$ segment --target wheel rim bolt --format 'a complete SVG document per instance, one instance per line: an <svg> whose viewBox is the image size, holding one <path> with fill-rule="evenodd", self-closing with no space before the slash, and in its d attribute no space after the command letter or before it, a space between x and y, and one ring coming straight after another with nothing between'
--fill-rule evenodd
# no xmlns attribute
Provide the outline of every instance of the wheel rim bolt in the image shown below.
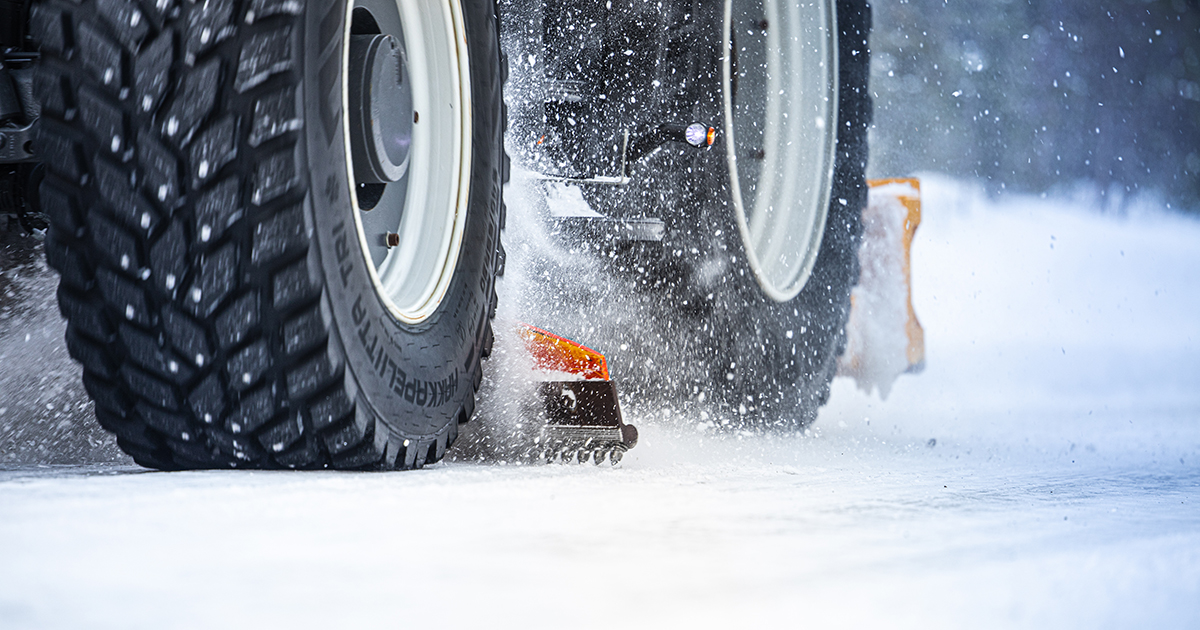
<svg viewBox="0 0 1200 630"><path fill-rule="evenodd" d="M387 232L384 239L385 241L385 245L389 248L397 247L400 243L400 238L399 233Z"/></svg>

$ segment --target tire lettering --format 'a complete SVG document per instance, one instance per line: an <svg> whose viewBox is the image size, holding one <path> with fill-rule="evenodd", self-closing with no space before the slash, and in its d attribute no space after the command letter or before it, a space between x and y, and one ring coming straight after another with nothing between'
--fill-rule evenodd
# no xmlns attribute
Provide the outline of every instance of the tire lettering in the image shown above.
<svg viewBox="0 0 1200 630"><path fill-rule="evenodd" d="M349 255L349 247L347 241L345 232L343 231L335 236L335 252L339 263L344 262Z"/></svg>
<svg viewBox="0 0 1200 630"><path fill-rule="evenodd" d="M341 30L341 17L345 12L344 6L337 2L330 2L328 10L321 20L319 31L319 40L322 51L333 43L334 39Z"/></svg>
<svg viewBox="0 0 1200 630"><path fill-rule="evenodd" d="M348 286L349 277L352 272L352 266L348 259L350 255L350 250L347 240L347 235L341 222L334 227L334 244L335 254L337 258L338 271L344 288Z"/></svg>
<svg viewBox="0 0 1200 630"><path fill-rule="evenodd" d="M325 98L321 99L320 114L322 125L326 135L328 143L333 144L335 140L340 142L341 138L337 135L338 127L342 113L340 91L337 81L338 71L340 67L340 56L335 54L330 56L319 71L319 80L321 92L325 94Z"/></svg>
<svg viewBox="0 0 1200 630"><path fill-rule="evenodd" d="M430 382L430 393L429 406L431 407L436 406L443 396L443 386L442 382Z"/></svg>
<svg viewBox="0 0 1200 630"><path fill-rule="evenodd" d="M324 190L327 201L332 205L337 205L338 200L338 196L340 192L337 177L333 175L327 177ZM344 229L344 221L340 221L335 226L335 232Z"/></svg>
<svg viewBox="0 0 1200 630"><path fill-rule="evenodd" d="M366 321L359 330L358 335L363 348L367 352L368 356L371 360L372 365L375 364L377 356L375 351L380 350L377 335L372 335L370 343L367 342L367 335L370 331L371 327L371 321Z"/></svg>
<svg viewBox="0 0 1200 630"><path fill-rule="evenodd" d="M454 400L458 385L459 371L456 367L453 374L439 381L425 381L409 378L407 373L402 369L389 352L387 343L380 343L380 336L372 331L372 321L367 319L367 311L363 304L363 297L358 295L351 309L351 315L357 330L357 336L373 370L388 384L389 389L406 401L420 407L438 407Z"/></svg>
<svg viewBox="0 0 1200 630"><path fill-rule="evenodd" d="M385 349L381 347L377 358L375 362L375 369L380 375L382 377L386 371L387 357Z"/></svg>
<svg viewBox="0 0 1200 630"><path fill-rule="evenodd" d="M330 2L328 10L319 27L319 45L323 55L328 54L328 58L320 69L318 77L320 94L326 95L320 100L320 117L329 145L341 140L337 133L341 115L341 91L338 79L341 57L337 50L332 51L328 50L337 40L342 30L342 17L344 13L344 5L339 2Z"/></svg>
<svg viewBox="0 0 1200 630"><path fill-rule="evenodd" d="M489 228L485 241L483 251L495 253L495 236L492 230ZM489 274L480 274L480 289L486 296L487 292ZM487 260L494 261L494 255Z"/></svg>
<svg viewBox="0 0 1200 630"><path fill-rule="evenodd" d="M404 397L405 393L405 388L408 382L407 373L396 365L391 382L391 390L401 397Z"/></svg>

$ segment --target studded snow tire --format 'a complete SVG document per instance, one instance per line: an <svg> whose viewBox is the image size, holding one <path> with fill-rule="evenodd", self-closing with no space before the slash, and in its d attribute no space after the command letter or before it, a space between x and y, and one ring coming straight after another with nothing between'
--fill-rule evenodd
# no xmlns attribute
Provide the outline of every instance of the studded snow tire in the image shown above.
<svg viewBox="0 0 1200 630"><path fill-rule="evenodd" d="M35 89L43 105L38 151L48 167L41 200L52 221L45 245L49 263L61 274L59 297L69 351L81 364L99 421L140 465L159 469L225 468L416 469L439 460L473 412L483 356L490 350L504 178L502 78L496 11L492 0L461 0L469 53L472 123L468 216L453 279L435 313L417 325L406 325L392 316L370 281L367 258L350 242L354 233L341 102L346 0L45 0L35 5L30 26L43 54Z"/></svg>

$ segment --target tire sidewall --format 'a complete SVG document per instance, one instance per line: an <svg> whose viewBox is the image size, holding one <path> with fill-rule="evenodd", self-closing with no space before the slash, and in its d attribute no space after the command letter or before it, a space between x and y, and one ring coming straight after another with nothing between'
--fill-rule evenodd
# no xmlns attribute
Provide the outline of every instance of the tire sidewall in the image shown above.
<svg viewBox="0 0 1200 630"><path fill-rule="evenodd" d="M307 207L315 245L309 267L319 271L326 289L326 311L332 331L331 342L341 346L347 377L355 386L356 402L405 438L425 438L441 435L473 408L473 396L494 285L499 227L502 145L499 51L494 10L491 0L461 0L467 39L471 77L472 139L469 200L463 239L452 280L436 312L417 325L404 324L392 316L371 277L370 262L359 245L347 177L342 106L342 64L347 0L341 0L309 12L305 27L305 84L303 108L308 113L302 148L312 182Z"/></svg>

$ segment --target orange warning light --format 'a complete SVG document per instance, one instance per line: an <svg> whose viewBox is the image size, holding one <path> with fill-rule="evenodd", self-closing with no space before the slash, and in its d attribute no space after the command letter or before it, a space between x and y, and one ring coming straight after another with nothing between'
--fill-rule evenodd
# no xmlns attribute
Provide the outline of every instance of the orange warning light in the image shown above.
<svg viewBox="0 0 1200 630"><path fill-rule="evenodd" d="M527 324L519 324L518 333L524 342L527 351L533 360L535 367L541 370L567 372L589 380L609 380L609 374L605 357L599 352L572 341Z"/></svg>

